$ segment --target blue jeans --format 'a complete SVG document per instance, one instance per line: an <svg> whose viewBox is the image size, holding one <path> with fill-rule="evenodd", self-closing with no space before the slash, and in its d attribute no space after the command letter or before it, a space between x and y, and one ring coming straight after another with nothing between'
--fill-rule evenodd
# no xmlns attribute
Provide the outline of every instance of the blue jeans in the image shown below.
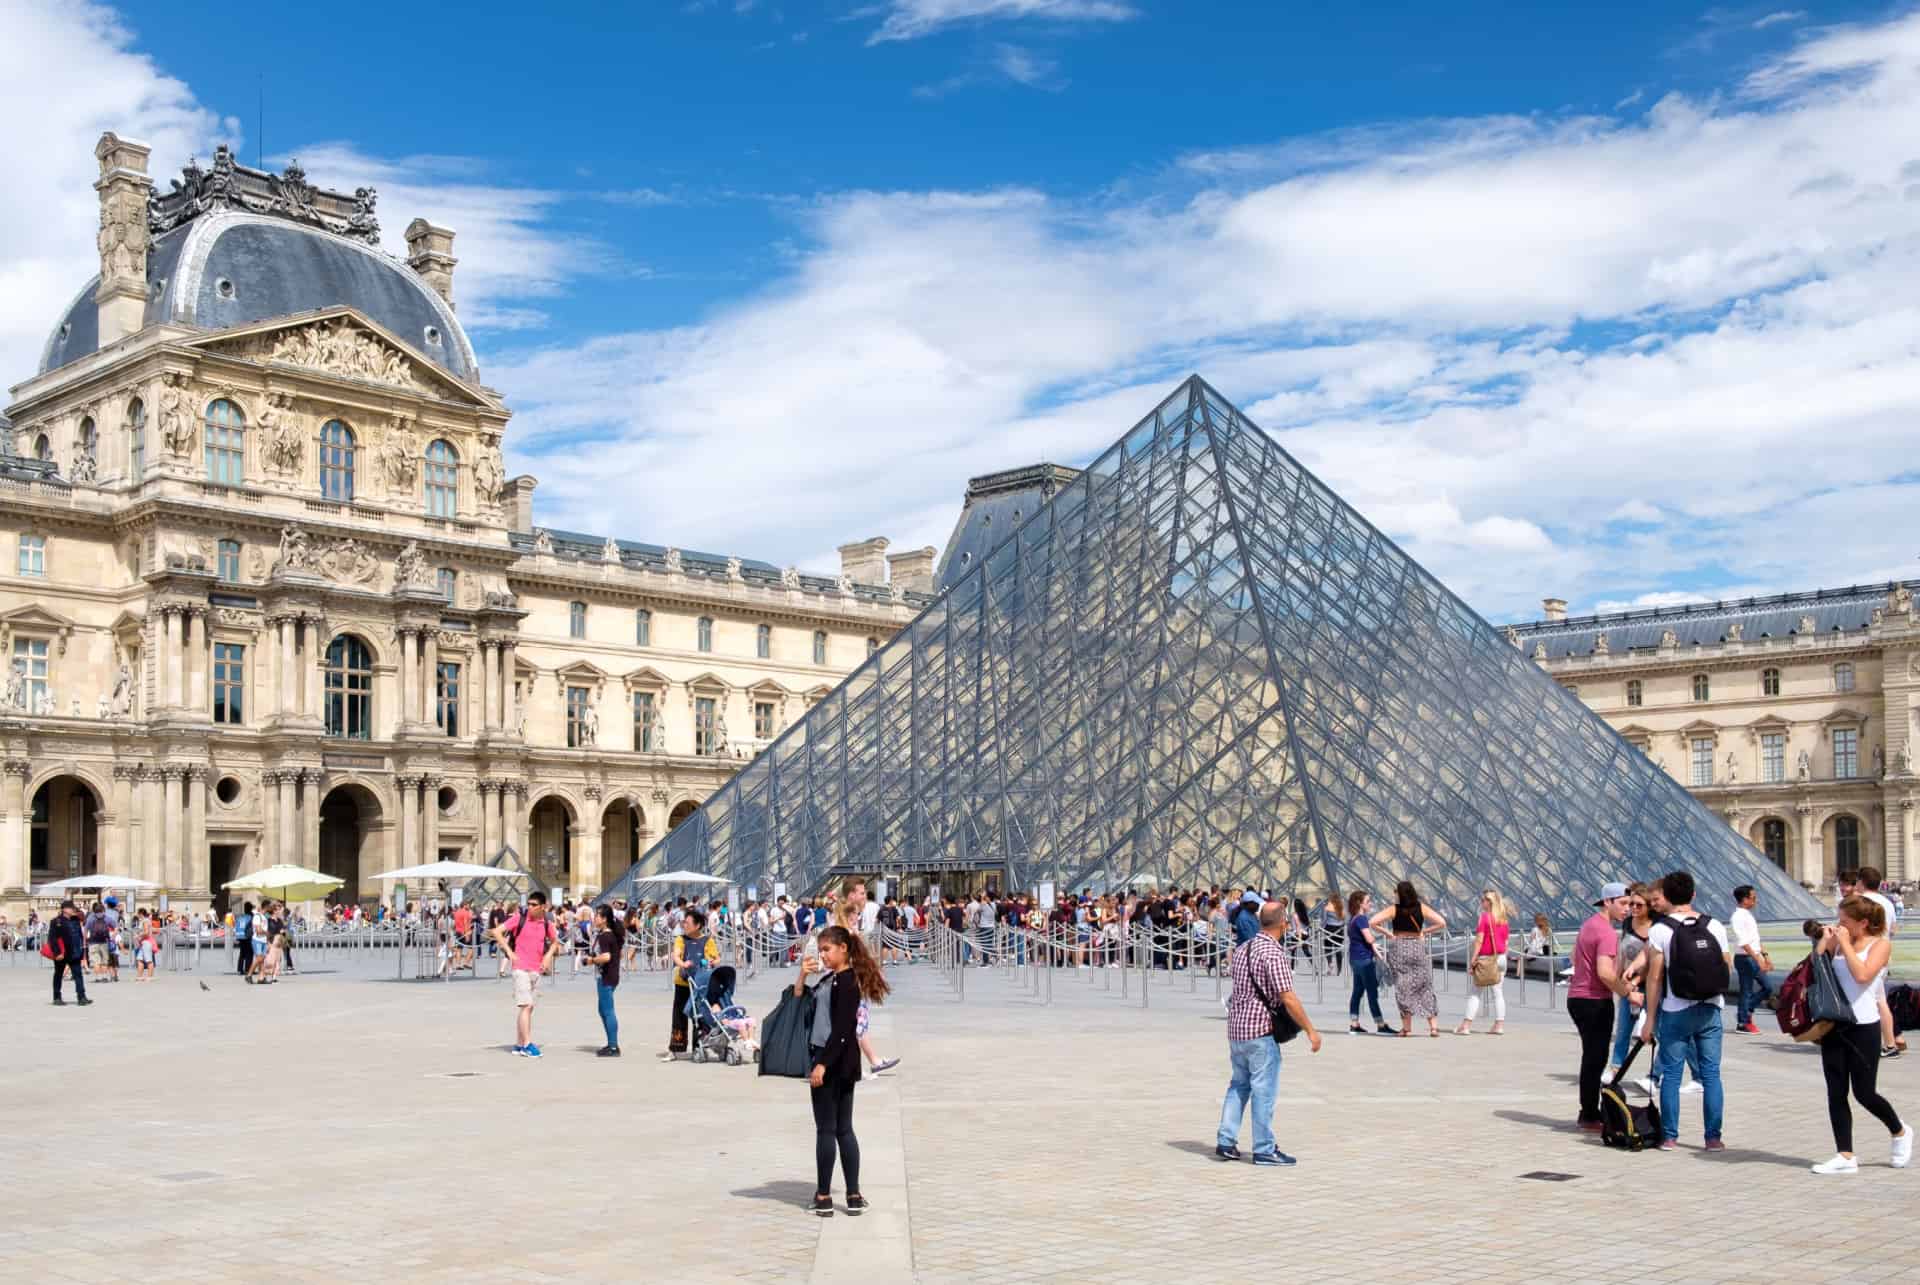
<svg viewBox="0 0 1920 1285"><path fill-rule="evenodd" d="M1377 964L1371 958L1363 963L1355 963L1351 971L1352 985L1349 1007L1351 1021L1358 1022L1361 1002L1363 992L1368 1002L1375 1024L1384 1023L1380 1006Z"/></svg>
<svg viewBox="0 0 1920 1285"><path fill-rule="evenodd" d="M1613 1046L1610 1059L1613 1066L1617 1067L1623 1064L1632 1043L1632 1034L1640 1016L1639 1011L1634 1009L1626 998L1616 996L1616 1026Z"/></svg>
<svg viewBox="0 0 1920 1285"><path fill-rule="evenodd" d="M1225 1094L1217 1140L1220 1146L1234 1146L1237 1142L1243 1117L1251 1104L1253 1153L1268 1154L1277 1149L1272 1127L1281 1059L1279 1046L1269 1035L1255 1039L1230 1041L1231 1078Z"/></svg>
<svg viewBox="0 0 1920 1285"><path fill-rule="evenodd" d="M1739 996L1737 1018L1737 1025L1747 1025L1763 1000L1773 991L1757 961L1743 953L1735 956L1735 963L1739 986Z"/></svg>
<svg viewBox="0 0 1920 1285"><path fill-rule="evenodd" d="M604 980L596 979L598 1010L605 1031L607 1046L614 1048L619 1048L618 1023L614 1003L615 987L608 985Z"/></svg>
<svg viewBox="0 0 1920 1285"><path fill-rule="evenodd" d="M1725 1098L1719 1072L1723 1033L1722 1008L1711 1003L1696 1003L1678 1012L1660 1012L1657 1019L1657 1060L1663 1134L1666 1139L1677 1139L1681 1081L1679 1073L1683 1064L1691 1069L1693 1077L1703 1090L1704 1136L1708 1141L1721 1138Z"/></svg>

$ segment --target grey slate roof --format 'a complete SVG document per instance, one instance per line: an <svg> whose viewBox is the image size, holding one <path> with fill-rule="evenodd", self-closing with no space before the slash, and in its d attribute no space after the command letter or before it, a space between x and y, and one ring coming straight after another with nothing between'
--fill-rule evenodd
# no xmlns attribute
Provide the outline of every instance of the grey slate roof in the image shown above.
<svg viewBox="0 0 1920 1285"><path fill-rule="evenodd" d="M544 528L553 542L555 556L565 560L599 561L608 537L550 528ZM624 566L665 570L667 546L635 541L615 539ZM728 556L681 549L682 569L687 576L726 581ZM776 587L782 583L782 569L764 561L741 559L741 575L745 583ZM855 584L855 597L877 602L892 601L888 585ZM837 579L804 573L800 577L801 587L818 592L836 592ZM536 548L536 537L516 532L510 534L511 546L517 551L528 554ZM917 606L932 602L932 595L908 592L906 601Z"/></svg>
<svg viewBox="0 0 1920 1285"><path fill-rule="evenodd" d="M1739 623L1744 642L1798 635L1803 618L1812 617L1814 633L1851 632L1868 628L1875 608L1884 608L1892 583L1813 591L1572 618L1559 622L1537 621L1511 626L1531 654L1536 643L1544 643L1549 660L1593 655L1597 636L1605 633L1609 652L1616 655L1632 650L1657 651L1666 630L1674 631L1681 649L1725 642L1731 625ZM1908 581L1908 587L1920 591L1920 581Z"/></svg>
<svg viewBox="0 0 1920 1285"><path fill-rule="evenodd" d="M149 297L144 323L176 322L213 330L340 305L352 306L453 376L477 382L478 365L466 335L447 303L404 263L363 243L318 228L262 215L215 210L156 238L148 258ZM97 277L81 291L50 335L39 368L44 373L98 350L98 311L93 299Z"/></svg>
<svg viewBox="0 0 1920 1285"><path fill-rule="evenodd" d="M963 510L942 555L936 572L936 588L944 590L970 571L976 561L987 554L1026 519L1043 507L1055 492L1079 475L1079 470L1045 463L972 478L968 484Z"/></svg>

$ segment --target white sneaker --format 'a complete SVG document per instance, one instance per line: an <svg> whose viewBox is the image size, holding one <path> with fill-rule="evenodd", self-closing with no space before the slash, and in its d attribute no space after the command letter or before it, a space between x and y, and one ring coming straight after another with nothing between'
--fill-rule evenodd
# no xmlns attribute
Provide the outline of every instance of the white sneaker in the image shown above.
<svg viewBox="0 0 1920 1285"><path fill-rule="evenodd" d="M1902 1133L1892 1138L1891 1147L1890 1166L1894 1168L1905 1168L1910 1164L1913 1148L1914 1132L1911 1126L1905 1126Z"/></svg>
<svg viewBox="0 0 1920 1285"><path fill-rule="evenodd" d="M1683 1094L1694 1094L1703 1093L1703 1087L1696 1081L1689 1081L1682 1085L1679 1092Z"/></svg>
<svg viewBox="0 0 1920 1285"><path fill-rule="evenodd" d="M1858 1172L1858 1162L1853 1158L1836 1154L1831 1160L1810 1166L1815 1174L1829 1175L1854 1174Z"/></svg>

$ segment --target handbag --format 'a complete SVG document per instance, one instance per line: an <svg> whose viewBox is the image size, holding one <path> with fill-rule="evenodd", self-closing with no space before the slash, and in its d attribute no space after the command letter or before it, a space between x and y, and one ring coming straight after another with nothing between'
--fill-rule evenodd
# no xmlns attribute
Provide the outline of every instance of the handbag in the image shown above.
<svg viewBox="0 0 1920 1285"><path fill-rule="evenodd" d="M1815 1023L1824 1021L1839 1024L1852 1024L1855 1020L1853 1007L1842 992L1832 954L1817 950L1812 957L1812 967L1807 993L1808 1016Z"/></svg>
<svg viewBox="0 0 1920 1285"><path fill-rule="evenodd" d="M811 988L804 988L801 995L795 996L790 988L783 987L776 1007L761 1024L758 1074L804 1079L810 1077L812 1066L809 1039L815 1014L816 996Z"/></svg>
<svg viewBox="0 0 1920 1285"><path fill-rule="evenodd" d="M1490 955L1481 955L1474 959L1470 967L1472 982L1477 987L1491 987L1503 980L1505 974L1504 959Z"/></svg>
<svg viewBox="0 0 1920 1285"><path fill-rule="evenodd" d="M1247 973L1256 995L1268 1009L1272 1038L1276 1044L1285 1044L1299 1035L1301 1028L1284 1005L1275 1005L1261 986L1251 958L1252 940L1241 948L1247 952Z"/></svg>

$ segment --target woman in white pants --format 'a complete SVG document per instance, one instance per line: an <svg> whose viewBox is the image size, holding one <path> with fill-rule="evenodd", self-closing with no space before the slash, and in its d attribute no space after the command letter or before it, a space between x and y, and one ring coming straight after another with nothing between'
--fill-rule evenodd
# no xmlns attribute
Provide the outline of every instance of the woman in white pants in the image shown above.
<svg viewBox="0 0 1920 1285"><path fill-rule="evenodd" d="M1499 891L1489 888L1483 892L1480 915L1476 925L1475 942L1470 963L1470 976L1476 983L1467 999L1464 1018L1455 1029L1456 1035L1468 1035L1481 1010L1483 999L1489 1000L1494 1020L1489 1034L1503 1035L1506 1006L1503 987L1507 964L1507 949L1509 933L1509 911ZM1491 972L1491 984L1479 985L1480 976ZM1492 960L1490 965L1478 964L1483 959Z"/></svg>

